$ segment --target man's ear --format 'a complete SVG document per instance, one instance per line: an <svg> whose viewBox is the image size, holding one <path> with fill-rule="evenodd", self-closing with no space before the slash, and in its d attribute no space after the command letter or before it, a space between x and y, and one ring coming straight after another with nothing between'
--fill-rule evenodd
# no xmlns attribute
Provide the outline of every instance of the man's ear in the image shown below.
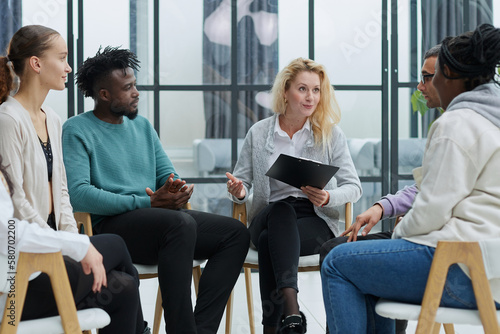
<svg viewBox="0 0 500 334"><path fill-rule="evenodd" d="M41 66L39 57L33 56L29 58L29 66L38 74L40 74L41 70Z"/></svg>
<svg viewBox="0 0 500 334"><path fill-rule="evenodd" d="M110 101L110 93L107 89L103 88L101 88L98 93L98 98L102 100L108 102Z"/></svg>
<svg viewBox="0 0 500 334"><path fill-rule="evenodd" d="M443 72L445 75L445 77L450 77L452 78L456 76L455 73L452 72L449 67L445 64L444 64L443 68Z"/></svg>

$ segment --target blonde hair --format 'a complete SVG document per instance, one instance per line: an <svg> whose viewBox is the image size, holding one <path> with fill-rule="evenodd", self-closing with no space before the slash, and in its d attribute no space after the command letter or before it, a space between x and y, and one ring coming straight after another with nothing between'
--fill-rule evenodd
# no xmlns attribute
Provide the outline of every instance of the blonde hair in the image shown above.
<svg viewBox="0 0 500 334"><path fill-rule="evenodd" d="M308 71L318 74L320 81L320 99L315 111L309 118L314 136L315 140L315 144L319 146L330 141L332 134L332 128L340 122L341 114L339 106L335 97L334 89L332 87L324 66L310 59L298 58L293 60L283 69L277 75L271 90L272 98L272 108L275 113L284 115L286 110L285 93L289 88L292 81L294 81L298 74L304 71Z"/></svg>

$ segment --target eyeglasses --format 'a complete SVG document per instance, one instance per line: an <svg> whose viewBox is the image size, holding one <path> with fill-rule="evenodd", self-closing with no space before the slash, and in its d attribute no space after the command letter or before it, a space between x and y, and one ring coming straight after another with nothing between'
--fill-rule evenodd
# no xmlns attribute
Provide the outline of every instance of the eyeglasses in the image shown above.
<svg viewBox="0 0 500 334"><path fill-rule="evenodd" d="M421 78L420 83L422 83L424 85L428 83L434 75L434 73L430 74L421 74Z"/></svg>

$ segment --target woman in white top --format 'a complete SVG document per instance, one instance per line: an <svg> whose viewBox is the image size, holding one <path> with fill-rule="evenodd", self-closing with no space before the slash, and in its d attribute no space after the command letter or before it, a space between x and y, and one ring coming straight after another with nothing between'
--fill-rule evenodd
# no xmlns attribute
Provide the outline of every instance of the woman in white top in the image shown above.
<svg viewBox="0 0 500 334"><path fill-rule="evenodd" d="M64 260L77 309L97 307L102 308L110 315L111 323L102 329L100 333L118 333L151 334L143 319L138 290L138 276L124 242L119 236L107 234L91 237L85 235L42 228L38 225L13 218L13 207L10 195L14 190L4 167L0 156L0 246L0 277L4 278L0 283L0 314L3 314L9 286L4 276L8 272L15 272L7 260L12 254L6 246L8 242L7 238L14 226L16 242L15 252L18 259L19 252L45 253L61 251L64 256ZM20 320L26 320L57 315L58 313L48 276L43 273L30 280L22 315Z"/></svg>
<svg viewBox="0 0 500 334"><path fill-rule="evenodd" d="M277 75L272 90L274 115L256 123L247 134L233 174L227 173L229 179L227 187L233 201L241 203L249 198L249 190L253 185L253 197L249 215L251 240L259 252L259 271L263 316L264 333L282 333L304 333L306 329L305 316L299 312L297 277L299 255L319 254L320 245L329 239L339 235L337 207L359 199L362 191L347 145L346 138L337 124L340 120L340 111L335 98L333 89L323 66L309 59L298 58L294 60ZM266 176L267 171L281 153L296 157L302 157L341 168L323 189L307 186L299 189Z"/></svg>
<svg viewBox="0 0 500 334"><path fill-rule="evenodd" d="M322 267L323 295L330 333L394 333L394 320L378 316L374 310L378 297L410 303L421 304L437 241L444 240L477 241L500 237L500 142L500 90L496 71L500 63L500 30L485 23L474 30L453 38L449 37L443 40L435 68L433 84L438 94L442 108L447 110L432 126L429 132L422 168L413 172L419 191L411 209L396 227L391 240L368 241L344 244L333 249L324 260ZM477 307L470 279L457 264L450 267L440 306L473 309ZM497 309L500 309L500 286L497 278L489 281Z"/></svg>
<svg viewBox="0 0 500 334"><path fill-rule="evenodd" d="M0 121L0 150L14 186L14 194L12 199L14 204L14 214L16 218L39 224L42 227L73 232L77 232L76 223L74 219L67 189L66 175L62 158L61 135L61 121L55 112L47 106L42 105L50 89L64 90L67 76L71 69L66 60L68 52L65 41L57 31L43 26L32 25L23 27L14 34L8 47L6 57L0 57ZM20 83L18 91L12 97L14 74L18 76Z"/></svg>
<svg viewBox="0 0 500 334"><path fill-rule="evenodd" d="M68 195L61 146L61 125L58 116L49 108L42 105L50 89L64 90L67 74L72 70L66 60L68 51L65 42L56 30L42 26L33 25L23 27L16 32L10 41L6 57L0 57L0 151L7 173L11 176L10 183L12 201L6 195L6 188L1 185L2 199L0 210L2 231L7 228L7 220L14 218L20 220L16 237L19 244L17 251L47 252L53 250L62 250L66 256L65 264L78 308L101 307L109 313L112 321L101 333L149 333L149 329L143 319L138 292L138 275L122 239L114 235L105 235L89 238L78 234ZM22 316L24 320L58 314L47 275L42 274L30 283ZM20 78L20 86L14 97L8 96L13 89L14 73ZM1 238L6 238L7 233L0 233ZM0 253L5 254L6 248L1 248ZM62 231L56 234L52 229ZM106 281L111 288L106 288Z"/></svg>

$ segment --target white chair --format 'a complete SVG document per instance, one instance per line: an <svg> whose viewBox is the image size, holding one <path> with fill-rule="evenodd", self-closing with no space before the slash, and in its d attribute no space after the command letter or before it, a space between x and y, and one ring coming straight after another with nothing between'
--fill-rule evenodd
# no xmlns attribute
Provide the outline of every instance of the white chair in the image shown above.
<svg viewBox="0 0 500 334"><path fill-rule="evenodd" d="M393 319L418 320L417 334L439 333L440 323L444 325L446 334L454 333L453 324L483 325L485 333L500 333L499 323L500 319L500 311L496 311L488 279L500 278L500 260L496 256L500 250L500 238L476 242L440 241L436 249L424 295L422 305L416 305L381 299L376 306L376 312L381 316ZM455 263L465 264L469 269L474 292L478 306L478 310L457 309L439 306L449 267ZM489 258L483 258L483 254L489 254ZM483 251L488 248L488 252Z"/></svg>
<svg viewBox="0 0 500 334"><path fill-rule="evenodd" d="M17 270L15 288L15 294L8 294L5 310L0 325L0 334L31 334L35 333L46 334L58 334L62 333L73 334L81 334L83 330L88 330L105 327L110 323L110 317L103 309L95 308L77 311L73 297L63 258L61 252L51 253L27 253L21 252L19 256ZM19 322L22 313L30 275L40 270L49 276L54 294L58 310L60 315L56 316ZM12 302L16 307L13 319L8 317L10 312L6 305L11 305ZM8 293L8 291L3 291L3 293Z"/></svg>
<svg viewBox="0 0 500 334"><path fill-rule="evenodd" d="M250 333L255 334L255 330L253 306L253 301L251 277L251 269L258 269L258 251L250 246L247 256L243 265L246 285L247 303L250 328ZM320 254L313 254L315 255L301 256L299 259L299 272L320 271ZM247 213L246 204L233 203L233 218L238 219L247 226ZM352 203L345 203L344 221L346 229L350 227L352 222L352 211L353 213ZM231 328L231 315L233 292L229 298L226 316L226 334L231 333L227 330Z"/></svg>

